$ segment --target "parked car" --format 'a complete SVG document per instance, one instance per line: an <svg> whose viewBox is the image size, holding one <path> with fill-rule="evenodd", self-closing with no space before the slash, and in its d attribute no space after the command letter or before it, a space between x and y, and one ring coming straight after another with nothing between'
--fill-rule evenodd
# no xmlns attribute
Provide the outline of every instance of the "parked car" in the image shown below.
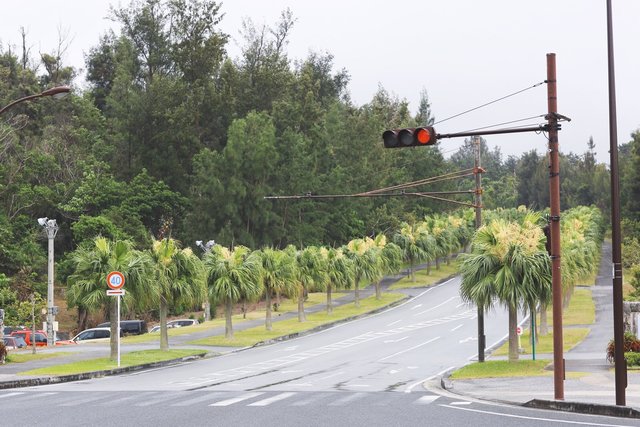
<svg viewBox="0 0 640 427"><path fill-rule="evenodd" d="M72 342L78 343L90 341L95 342L98 340L106 341L110 339L110 328L106 327L97 327L84 330L71 339Z"/></svg>
<svg viewBox="0 0 640 427"><path fill-rule="evenodd" d="M10 336L15 336L22 337L28 347L32 345L31 337L32 335L32 330L18 330L12 332ZM47 346L47 335L45 331L41 330L37 330L35 336L35 340L36 346Z"/></svg>
<svg viewBox="0 0 640 427"><path fill-rule="evenodd" d="M176 319L178 320L174 320L167 322L167 326L172 325L182 327L195 325L199 324L198 320L194 319Z"/></svg>
<svg viewBox="0 0 640 427"><path fill-rule="evenodd" d="M13 350L26 347L27 345L23 337L19 336L4 336L3 339L5 345L7 349L9 349Z"/></svg>
<svg viewBox="0 0 640 427"><path fill-rule="evenodd" d="M143 334L147 332L147 323L143 320L121 320L120 323L121 333L124 335L138 335ZM96 326L98 327L110 327L110 322L104 322Z"/></svg>
<svg viewBox="0 0 640 427"><path fill-rule="evenodd" d="M161 325L155 325L157 326L153 326L149 331L149 333L155 333L160 331ZM181 326L179 325L171 325L167 324L167 328L178 328Z"/></svg>

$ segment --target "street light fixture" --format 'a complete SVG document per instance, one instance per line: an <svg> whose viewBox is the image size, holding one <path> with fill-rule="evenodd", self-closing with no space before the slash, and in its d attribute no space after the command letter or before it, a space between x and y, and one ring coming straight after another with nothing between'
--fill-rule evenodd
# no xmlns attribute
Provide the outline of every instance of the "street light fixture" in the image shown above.
<svg viewBox="0 0 640 427"><path fill-rule="evenodd" d="M215 240L210 240L205 243L201 240L196 240L195 244L202 249L205 254L211 251L211 250L215 244ZM210 303L208 295L203 305L205 321L211 320L211 310Z"/></svg>
<svg viewBox="0 0 640 427"><path fill-rule="evenodd" d="M59 228L55 219L49 219L45 217L37 220L39 225L43 227L46 232L48 239L48 277L47 300L47 346L53 346L55 343L55 332L57 329L55 326L55 316L57 313L57 309L54 305L54 240Z"/></svg>
<svg viewBox="0 0 640 427"><path fill-rule="evenodd" d="M69 86L59 86L52 88L48 89L38 94L32 95L27 96L13 101L4 107L0 108L0 115L10 108L20 103L43 97L52 97L57 100L66 96L70 93L71 89Z"/></svg>

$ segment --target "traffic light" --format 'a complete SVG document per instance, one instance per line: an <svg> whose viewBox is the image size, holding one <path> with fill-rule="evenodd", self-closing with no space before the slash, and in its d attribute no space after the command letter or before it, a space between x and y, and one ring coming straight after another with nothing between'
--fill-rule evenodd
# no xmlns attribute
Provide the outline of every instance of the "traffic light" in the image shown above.
<svg viewBox="0 0 640 427"><path fill-rule="evenodd" d="M418 146L423 146L434 145L437 141L437 136L434 128L429 126L425 127L409 128L389 130L385 131L382 136L385 148L400 148Z"/></svg>

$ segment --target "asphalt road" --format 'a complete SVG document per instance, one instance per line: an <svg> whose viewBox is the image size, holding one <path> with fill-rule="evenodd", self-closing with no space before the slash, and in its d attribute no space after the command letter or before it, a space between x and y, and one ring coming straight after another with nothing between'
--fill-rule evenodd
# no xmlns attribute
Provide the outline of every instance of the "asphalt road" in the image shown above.
<svg viewBox="0 0 640 427"><path fill-rule="evenodd" d="M0 393L0 407L13 409L3 413L3 421L10 425L187 425L202 424L250 426L316 425L353 426L389 425L394 426L422 425L527 426L554 425L640 425L634 421L536 410L478 402L425 389L422 384L453 368L463 365L476 356L476 309L463 303L458 296L459 279L453 279L444 284L424 290L408 302L375 315L293 340L218 357L149 371L77 382L4 391ZM499 309L485 316L485 327L488 346L506 337L507 313Z"/></svg>

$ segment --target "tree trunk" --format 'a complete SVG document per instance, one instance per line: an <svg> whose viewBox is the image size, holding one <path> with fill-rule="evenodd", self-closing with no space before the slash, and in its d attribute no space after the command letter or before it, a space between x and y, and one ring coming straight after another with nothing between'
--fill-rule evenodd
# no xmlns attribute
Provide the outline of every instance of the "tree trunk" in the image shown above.
<svg viewBox="0 0 640 427"><path fill-rule="evenodd" d="M279 307L281 303L281 301L280 290L276 291L276 301L274 304L274 311L279 311Z"/></svg>
<svg viewBox="0 0 640 427"><path fill-rule="evenodd" d="M161 332L160 337L160 351L167 351L169 348L168 339L167 318L168 308L166 300L164 297L160 297L160 327L161 325L160 332Z"/></svg>
<svg viewBox="0 0 640 427"><path fill-rule="evenodd" d="M360 303L359 284L359 279L356 279L354 285L355 289L354 296L355 307L360 307Z"/></svg>
<svg viewBox="0 0 640 427"><path fill-rule="evenodd" d="M516 330L517 326L517 307L509 306L508 314L509 320L509 362L518 361L519 357L518 338Z"/></svg>
<svg viewBox="0 0 640 427"><path fill-rule="evenodd" d="M431 262L429 261L426 262L427 268L427 275L431 275Z"/></svg>
<svg viewBox="0 0 640 427"><path fill-rule="evenodd" d="M542 337L548 335L549 331L548 327L547 310L547 304L541 304L539 309L540 313L540 318L539 333Z"/></svg>
<svg viewBox="0 0 640 427"><path fill-rule="evenodd" d="M328 285L327 288L327 313L330 314L333 312L332 305L331 295L332 289L331 285Z"/></svg>
<svg viewBox="0 0 640 427"><path fill-rule="evenodd" d="M304 290L299 294L298 299L298 318L299 322L304 322L306 321L306 317L304 309L304 298L305 300Z"/></svg>
<svg viewBox="0 0 640 427"><path fill-rule="evenodd" d="M112 361L116 361L118 352L117 345L117 308L117 304L116 297L110 297L111 302L110 319L110 358Z"/></svg>
<svg viewBox="0 0 640 427"><path fill-rule="evenodd" d="M439 270L440 268L440 261L438 257L436 255L435 262L436 270Z"/></svg>
<svg viewBox="0 0 640 427"><path fill-rule="evenodd" d="M272 318L271 299L271 295L269 290L267 288L266 293L266 313L265 326L267 331L271 331L272 329Z"/></svg>
<svg viewBox="0 0 640 427"><path fill-rule="evenodd" d="M243 299L242 302L242 307L243 319L246 319L247 307L246 302L247 301Z"/></svg>
<svg viewBox="0 0 640 427"><path fill-rule="evenodd" d="M415 277L414 264L412 259L410 262L410 277L412 282L414 282L416 281Z"/></svg>
<svg viewBox="0 0 640 427"><path fill-rule="evenodd" d="M376 300L380 300L381 298L381 281L377 281L375 285L376 299Z"/></svg>
<svg viewBox="0 0 640 427"><path fill-rule="evenodd" d="M229 339L233 339L232 316L232 303L230 299L225 300L225 338Z"/></svg>

